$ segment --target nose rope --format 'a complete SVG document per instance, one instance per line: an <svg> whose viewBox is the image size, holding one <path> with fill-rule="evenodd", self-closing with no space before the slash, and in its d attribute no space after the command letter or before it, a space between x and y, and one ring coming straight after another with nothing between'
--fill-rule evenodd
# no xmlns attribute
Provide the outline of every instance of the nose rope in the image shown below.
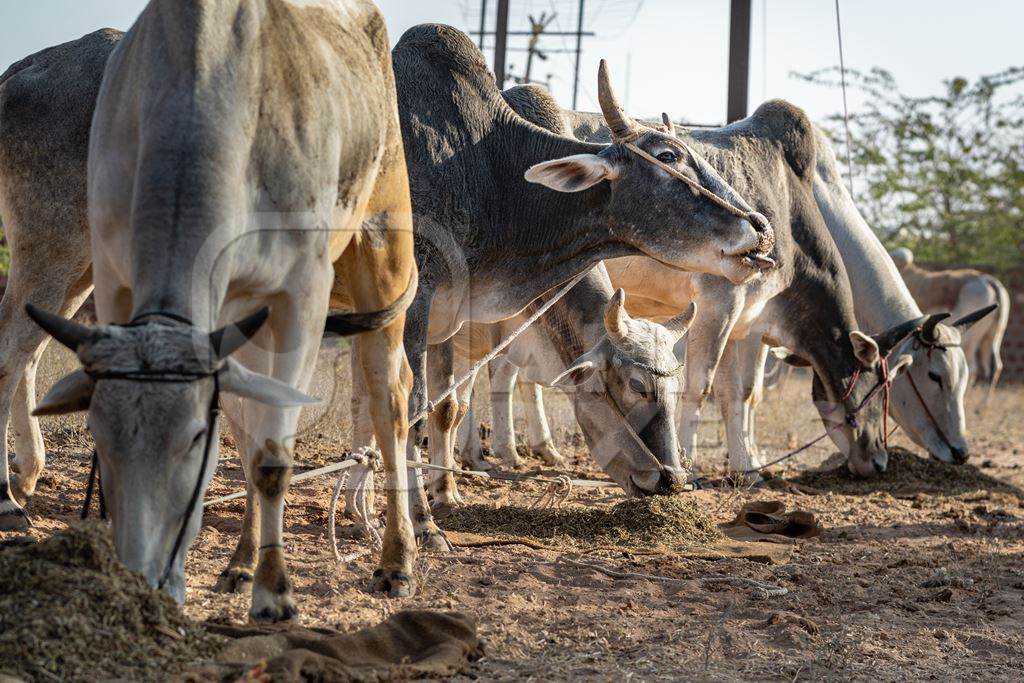
<svg viewBox="0 0 1024 683"><path fill-rule="evenodd" d="M912 374L908 372L907 376L911 386L918 400L930 422L940 437L943 442L952 453L956 450L939 424L936 418L926 402L915 381Z"/></svg>
<svg viewBox="0 0 1024 683"><path fill-rule="evenodd" d="M840 429L845 423L856 427L856 415L863 410L880 391L884 391L883 404L883 445L888 451L888 439L895 430L895 426L891 431L888 427L888 419L891 385L893 380L890 375L888 362L889 354L880 359L880 381L857 407L846 413L844 422L826 426L825 432L774 460L755 468L743 470L741 474L749 474L758 473L769 467L789 459L805 451L828 436L831 432ZM853 373L850 384L843 396L840 404L834 408L842 407L842 403L850 398L861 374L861 369L859 366Z"/></svg>
<svg viewBox="0 0 1024 683"><path fill-rule="evenodd" d="M626 148L635 154L689 186L703 196L731 214L748 222L758 231L764 227L753 217L761 215L753 211L748 212L740 209L705 187L703 185L661 161L632 142L619 142ZM684 144L687 151L692 157L695 153Z"/></svg>

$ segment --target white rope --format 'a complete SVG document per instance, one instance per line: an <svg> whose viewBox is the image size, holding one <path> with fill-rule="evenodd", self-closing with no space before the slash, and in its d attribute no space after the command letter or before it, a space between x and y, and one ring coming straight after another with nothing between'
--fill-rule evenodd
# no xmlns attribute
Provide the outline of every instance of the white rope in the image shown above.
<svg viewBox="0 0 1024 683"><path fill-rule="evenodd" d="M345 461L355 463L353 467L342 472L335 486L328 512L328 526L329 538L334 556L339 563L347 561L351 556L342 557L338 551L336 533L336 508L342 489L346 490L346 509L353 517L358 529L362 529L369 540L372 548L379 551L383 546L383 540L379 531L379 524L374 509L374 496L373 473L379 464L380 455L370 447L363 447L358 451L349 455Z"/></svg>
<svg viewBox="0 0 1024 683"><path fill-rule="evenodd" d="M550 299L543 304L509 335L478 361L465 373L450 385L447 389L411 418L409 420L410 425L417 423L434 410L437 404L448 397L467 381L476 375L479 369L499 355L512 341L545 313L592 270L592 268L583 271L570 280Z"/></svg>

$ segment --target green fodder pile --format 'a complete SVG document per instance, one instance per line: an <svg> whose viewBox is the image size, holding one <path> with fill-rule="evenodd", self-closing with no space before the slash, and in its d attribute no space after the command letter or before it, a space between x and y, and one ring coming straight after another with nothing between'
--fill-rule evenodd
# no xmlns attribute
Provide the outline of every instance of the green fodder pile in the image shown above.
<svg viewBox="0 0 1024 683"><path fill-rule="evenodd" d="M976 466L970 464L956 465L944 463L932 458L921 457L908 450L897 447L889 450L888 466L885 472L868 479L857 478L850 473L845 463L834 469L823 471L806 472L788 480L793 483L821 490L850 495L866 495L877 492L904 493L931 493L951 496L980 491L1001 492L1024 498L1024 492L1012 485L982 473Z"/></svg>
<svg viewBox="0 0 1024 683"><path fill-rule="evenodd" d="M722 534L704 509L693 498L685 496L657 496L626 500L609 509L591 508L527 508L519 506L495 507L477 504L455 508L443 521L446 529L502 538L529 538L554 546L584 548L603 546L618 546L630 548L678 548L712 543L722 538Z"/></svg>
<svg viewBox="0 0 1024 683"><path fill-rule="evenodd" d="M35 681L164 680L185 669L187 665L214 655L223 642L186 618L171 597L148 586L142 576L130 571L119 562L107 527L96 520L56 534L42 542L21 547L0 549L0 671Z"/></svg>

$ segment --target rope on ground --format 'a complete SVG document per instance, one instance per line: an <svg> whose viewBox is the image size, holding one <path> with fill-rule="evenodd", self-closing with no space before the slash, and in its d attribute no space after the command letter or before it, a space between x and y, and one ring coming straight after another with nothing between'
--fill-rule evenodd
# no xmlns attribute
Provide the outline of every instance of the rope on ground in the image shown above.
<svg viewBox="0 0 1024 683"><path fill-rule="evenodd" d="M788 589L784 587L760 582L755 580L744 577L709 577L700 579L706 584L729 584L738 585L749 588L751 598L755 600L766 600L772 597L778 597L788 594Z"/></svg>
<svg viewBox="0 0 1024 683"><path fill-rule="evenodd" d="M346 562L356 558L351 555L342 557L338 551L336 533L336 508L342 490L346 490L346 509L354 517L357 527L363 530L367 536L373 549L380 550L384 543L378 528L379 524L375 514L373 497L374 493L373 474L380 464L380 455L372 448L364 447L346 457L346 460L355 464L349 469L344 470L339 477L334 489L328 512L328 521L329 537L333 553L337 562Z"/></svg>
<svg viewBox="0 0 1024 683"><path fill-rule="evenodd" d="M573 487L572 479L563 474L558 476L555 482L550 483L547 488L528 508L533 509L560 508L567 502L572 493Z"/></svg>

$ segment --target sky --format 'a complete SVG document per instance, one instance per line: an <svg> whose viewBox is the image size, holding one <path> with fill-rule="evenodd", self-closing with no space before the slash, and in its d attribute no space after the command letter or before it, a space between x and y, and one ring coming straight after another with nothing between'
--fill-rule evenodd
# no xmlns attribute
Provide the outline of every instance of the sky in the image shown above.
<svg viewBox="0 0 1024 683"><path fill-rule="evenodd" d="M657 116L666 110L674 119L700 123L722 123L725 118L729 13L729 0L585 0L584 28L597 34L583 39L579 109L595 110L597 60L607 58L620 100L634 116ZM970 79L1024 63L1021 34L1024 23L1024 2L1015 0L839 0L846 68L865 70L878 65L892 72L903 91L917 95L940 92L944 80L957 75ZM809 85L790 75L838 65L835 0L753 0L749 94L751 110L767 98L784 98L802 107L816 120L842 110L842 96L838 90ZM106 26L127 30L145 4L145 0L0 0L0 72L9 64L36 51ZM393 44L409 26L428 21L447 23L468 31L478 30L482 0L379 0ZM563 106L571 105L573 55L554 51L572 49L574 39L552 36L542 39L541 48L551 50L547 61L537 62L533 77L545 80L550 73L550 87ZM556 13L549 30L567 31L576 29L578 0L511 0L510 30L528 30L528 14ZM508 61L515 73L523 71L525 52L509 52ZM488 0L487 29L493 31L496 0ZM851 112L863 103L856 91L848 94ZM510 48L525 48L526 38L510 38ZM484 49L491 64L493 49Z"/></svg>

